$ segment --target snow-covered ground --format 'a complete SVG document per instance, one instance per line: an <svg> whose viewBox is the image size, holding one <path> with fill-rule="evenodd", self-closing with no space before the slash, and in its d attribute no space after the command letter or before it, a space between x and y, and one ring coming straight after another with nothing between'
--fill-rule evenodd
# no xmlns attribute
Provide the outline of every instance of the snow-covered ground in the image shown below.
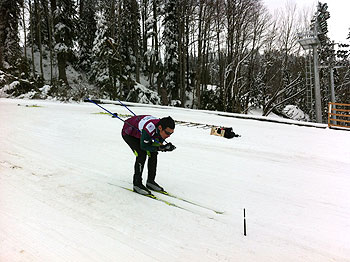
<svg viewBox="0 0 350 262"><path fill-rule="evenodd" d="M160 197L192 210L188 212L130 192L115 185L131 187L134 156L120 136L122 122L104 114L97 114L103 110L92 104L66 104L44 101L0 99L0 261L228 261L345 261L350 261L350 132L239 119L179 108L132 106L132 110L138 114L149 114L159 117L170 115L177 120L233 127L234 131L243 137L230 139L208 135L211 130L178 125L169 141L178 146L174 152L159 153L157 182L170 192L189 200L224 211L222 215L166 196ZM122 114L130 114L125 108L117 105L105 105L110 111ZM246 208L247 236L243 235L243 212Z"/></svg>

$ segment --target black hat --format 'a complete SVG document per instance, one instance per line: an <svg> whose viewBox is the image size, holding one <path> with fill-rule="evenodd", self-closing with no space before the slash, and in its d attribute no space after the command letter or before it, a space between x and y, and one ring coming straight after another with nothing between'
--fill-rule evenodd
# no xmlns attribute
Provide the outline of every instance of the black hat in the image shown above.
<svg viewBox="0 0 350 262"><path fill-rule="evenodd" d="M158 121L158 126L162 126L163 129L166 129L168 127L172 129L176 128L175 127L175 121L169 116L167 117L161 118L159 122Z"/></svg>

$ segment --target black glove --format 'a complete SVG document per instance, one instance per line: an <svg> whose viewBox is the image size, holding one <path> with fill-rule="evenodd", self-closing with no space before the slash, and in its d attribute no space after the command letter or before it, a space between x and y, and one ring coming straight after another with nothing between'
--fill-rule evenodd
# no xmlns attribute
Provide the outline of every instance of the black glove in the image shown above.
<svg viewBox="0 0 350 262"><path fill-rule="evenodd" d="M165 152L169 152L174 150L175 149L177 148L171 143L167 143L167 144L159 146L159 151Z"/></svg>

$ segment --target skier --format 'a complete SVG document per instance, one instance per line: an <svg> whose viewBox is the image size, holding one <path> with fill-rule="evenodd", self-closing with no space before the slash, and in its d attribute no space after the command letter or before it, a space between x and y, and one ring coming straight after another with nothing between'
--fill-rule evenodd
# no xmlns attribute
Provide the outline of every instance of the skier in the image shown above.
<svg viewBox="0 0 350 262"><path fill-rule="evenodd" d="M122 136L124 140L129 146L135 155L136 157L134 168L133 187L134 192L145 195L151 195L151 190L164 192L164 189L155 182L158 151L168 152L166 151L173 151L176 147L170 143L163 144L168 137L174 132L175 124L174 120L169 116L161 119L148 115L136 115L126 120L122 130ZM147 156L148 154L148 179L147 177L146 188L142 182L142 174Z"/></svg>

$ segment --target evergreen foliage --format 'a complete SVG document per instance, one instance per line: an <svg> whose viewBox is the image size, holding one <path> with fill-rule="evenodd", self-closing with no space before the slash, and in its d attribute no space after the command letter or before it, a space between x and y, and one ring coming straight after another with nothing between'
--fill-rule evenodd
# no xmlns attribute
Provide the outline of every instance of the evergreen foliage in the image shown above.
<svg viewBox="0 0 350 262"><path fill-rule="evenodd" d="M102 12L98 12L96 17L97 23L96 37L93 44L93 48L92 52L94 56L92 57L93 62L89 73L91 81L95 83L100 89L101 94L105 95L112 99L118 98L118 94L117 85L119 86L119 78L121 74L120 69L121 65L121 61L117 49L116 44L112 38L110 37L110 33L108 21L106 19L106 14Z"/></svg>
<svg viewBox="0 0 350 262"><path fill-rule="evenodd" d="M179 100L178 79L179 70L178 65L179 65L178 56L178 13L177 15L178 1L176 0L169 0L165 2L164 9L164 13L165 15L163 23L164 30L163 35L163 41L165 49L164 62L165 79L164 84L168 94L170 100Z"/></svg>
<svg viewBox="0 0 350 262"><path fill-rule="evenodd" d="M18 27L20 16L20 9L23 3L23 0L1 0L0 3L0 68L1 70L5 69L14 72L20 67L22 54L21 53L19 43L19 34Z"/></svg>
<svg viewBox="0 0 350 262"><path fill-rule="evenodd" d="M80 3L79 23L78 21L79 35L78 39L79 47L79 66L84 72L89 72L91 68L94 43L97 28L97 24L95 16L96 12L96 0L84 0L86 1L81 0Z"/></svg>
<svg viewBox="0 0 350 262"><path fill-rule="evenodd" d="M123 72L125 76L131 82L133 80L140 81L139 77L140 75L140 43L141 39L140 30L140 18L139 11L140 13L138 2L135 0L123 0L122 2L120 19L121 19L120 26L121 24L120 33L120 52L121 58L125 65ZM131 86L129 84L126 89L130 90Z"/></svg>
<svg viewBox="0 0 350 262"><path fill-rule="evenodd" d="M168 105L178 105L194 108L246 113L253 108L261 108L264 115L283 112L285 106L291 104L305 111L305 58L297 41L297 28L296 13L290 12L281 13L280 19L274 20L267 12L261 0L214 1L206 0L195 1L173 0L36 0L0 0L0 94L17 96L22 93L40 94L43 85L51 85L50 91L39 97L57 97L63 99L79 99L92 94L100 97ZM329 99L329 68L333 66L335 81L337 102L349 102L350 68L348 43L333 43L327 36L327 20L331 15L327 10L327 5L320 3L313 21L321 24L319 35L322 45L319 50L320 60L324 67L320 72L323 103L325 109ZM24 55L21 51L18 25L24 33Z"/></svg>
<svg viewBox="0 0 350 262"><path fill-rule="evenodd" d="M66 67L68 61L73 61L73 46L77 36L77 17L75 1L73 0L57 0L57 5L54 9L54 37L56 43L54 49L57 55L58 64L59 78L64 84L69 85L66 74Z"/></svg>

